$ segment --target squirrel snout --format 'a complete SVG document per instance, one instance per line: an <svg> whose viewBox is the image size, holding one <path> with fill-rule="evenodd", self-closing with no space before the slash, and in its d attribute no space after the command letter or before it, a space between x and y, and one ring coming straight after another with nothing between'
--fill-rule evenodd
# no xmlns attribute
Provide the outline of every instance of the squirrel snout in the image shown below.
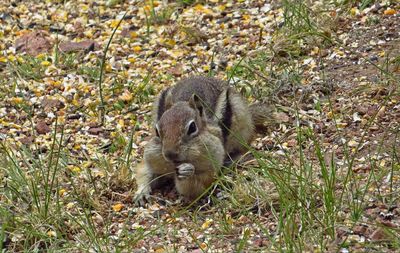
<svg viewBox="0 0 400 253"><path fill-rule="evenodd" d="M166 150L168 151L164 151L163 154L166 159L172 162L177 163L175 162L180 162L180 157L179 153L173 150Z"/></svg>

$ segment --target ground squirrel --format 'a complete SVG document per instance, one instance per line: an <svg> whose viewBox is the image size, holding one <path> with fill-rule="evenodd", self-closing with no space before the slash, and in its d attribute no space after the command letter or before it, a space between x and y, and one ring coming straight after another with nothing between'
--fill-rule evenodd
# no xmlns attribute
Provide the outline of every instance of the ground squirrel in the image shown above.
<svg viewBox="0 0 400 253"><path fill-rule="evenodd" d="M246 151L246 145L252 140L255 126L266 117L258 108L249 107L244 99L223 81L209 77L196 76L182 80L175 85L162 91L154 105L153 116L155 135L146 146L144 152L144 161L136 167L136 178L138 189L135 195L135 201L141 204L148 198L152 188L162 179L174 179L176 189L180 194L189 199L194 199L203 193L213 182L217 173L225 161L236 158Z"/></svg>

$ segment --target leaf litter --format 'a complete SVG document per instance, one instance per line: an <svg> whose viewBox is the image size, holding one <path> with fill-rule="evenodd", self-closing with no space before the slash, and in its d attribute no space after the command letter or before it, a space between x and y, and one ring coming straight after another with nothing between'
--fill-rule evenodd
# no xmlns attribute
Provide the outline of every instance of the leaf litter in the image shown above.
<svg viewBox="0 0 400 253"><path fill-rule="evenodd" d="M63 143L57 143L71 159L58 179L60 203L69 216L82 217L88 209L97 232L110 237L109 250L114 251L127 232L134 234L144 230L144 235L126 248L157 252L225 252L239 249L240 245L246 245L245 251L265 250L278 251L280 238L275 209L246 198L254 193L245 183L235 190L242 201L255 207L249 211L237 211L229 201L229 193L217 188L217 196L221 199L227 198L223 212L208 199L200 209L190 208L186 211L173 188L158 192L146 208L133 206L132 198L135 187L131 169L142 158L143 148L151 134L149 114L152 102L160 90L174 83L177 79L194 74L213 74L227 80L225 73L232 73L230 81L249 99L266 97L278 105L267 134L258 138L252 146L280 160L289 154L295 164L300 164L296 149L300 144L312 162L317 162L312 139L302 140L296 132L296 126L311 127L326 152L327 165L333 159L339 167L348 165L347 154L356 154L352 171L359 184L350 187L365 187L367 204L356 224L352 223L348 210L343 210L343 217L337 225L335 237L324 249L360 252L367 248L385 252L395 252L396 248L380 242L389 242L400 226L399 187L399 162L393 158L400 146L398 137L400 113L398 86L399 69L399 4L381 0L365 8L353 6L347 14L341 8L327 4L330 26L322 33L335 43L300 40L294 45L276 31L286 26L284 8L280 2L248 1L211 1L188 4L164 1L79 1L55 1L31 2L4 1L0 6L0 72L2 76L0 92L0 140L16 150L26 147L33 150L35 156L42 157L50 152L54 140L63 137ZM98 110L100 103L97 84L100 73L99 67L104 48L126 10L126 14L108 50L103 86L106 105L105 125L100 123ZM301 71L294 86L294 73L289 71L275 78L272 74L265 76L265 70L246 60L240 65L241 58L256 59L264 52L273 52L262 60L272 62L271 72L279 73L289 61ZM66 221L68 234L64 239L78 242L77 248L85 248L86 232L71 221ZM28 236L15 229L9 236L8 248L17 250ZM131 134L133 143L128 164L122 162ZM42 229L49 238L59 238L58 229ZM269 82L279 84L275 92L262 90ZM321 11L322 2L313 0L312 11ZM247 175L242 171L235 175L228 175L233 181ZM9 179L0 173L3 189ZM274 189L266 182L257 182L265 189ZM254 69L254 75L246 76L248 68ZM307 245L310 252L319 248L314 245ZM378 173L392 167L391 174ZM1 193L0 200L7 202L7 196ZM338 174L347 172L338 168ZM290 227L295 231L301 227Z"/></svg>

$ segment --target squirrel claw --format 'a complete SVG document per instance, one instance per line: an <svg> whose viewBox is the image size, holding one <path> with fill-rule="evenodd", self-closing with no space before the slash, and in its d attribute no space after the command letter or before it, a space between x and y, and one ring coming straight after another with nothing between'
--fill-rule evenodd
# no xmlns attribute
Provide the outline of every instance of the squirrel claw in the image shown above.
<svg viewBox="0 0 400 253"><path fill-rule="evenodd" d="M183 163L177 166L177 175L178 179L185 179L189 177L194 175L195 169L194 165L190 163Z"/></svg>
<svg viewBox="0 0 400 253"><path fill-rule="evenodd" d="M141 191L138 190L135 194L133 198L133 200L136 206L137 205L143 207L145 204L149 202L150 198L151 197L149 192Z"/></svg>

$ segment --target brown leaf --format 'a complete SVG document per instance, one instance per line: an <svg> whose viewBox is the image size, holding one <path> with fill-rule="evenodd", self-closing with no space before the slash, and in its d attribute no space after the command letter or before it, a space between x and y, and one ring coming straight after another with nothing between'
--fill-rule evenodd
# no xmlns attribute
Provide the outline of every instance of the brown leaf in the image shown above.
<svg viewBox="0 0 400 253"><path fill-rule="evenodd" d="M23 35L17 39L15 44L16 50L21 52L25 52L30 55L34 56L39 54L45 52L49 51L53 46L53 44L48 33L48 32L40 30L41 31L34 31Z"/></svg>

